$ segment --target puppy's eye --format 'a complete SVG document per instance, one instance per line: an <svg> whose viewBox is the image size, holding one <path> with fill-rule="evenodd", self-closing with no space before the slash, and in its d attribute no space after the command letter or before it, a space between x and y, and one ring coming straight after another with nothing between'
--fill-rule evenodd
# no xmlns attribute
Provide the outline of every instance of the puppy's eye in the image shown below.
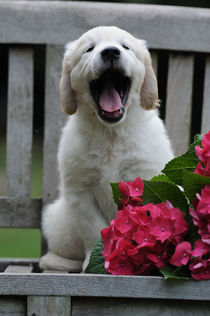
<svg viewBox="0 0 210 316"><path fill-rule="evenodd" d="M95 47L96 46L93 46L89 47L86 51L86 53L93 51L93 50Z"/></svg>
<svg viewBox="0 0 210 316"><path fill-rule="evenodd" d="M127 50L131 49L127 46L126 45L122 45L123 48Z"/></svg>

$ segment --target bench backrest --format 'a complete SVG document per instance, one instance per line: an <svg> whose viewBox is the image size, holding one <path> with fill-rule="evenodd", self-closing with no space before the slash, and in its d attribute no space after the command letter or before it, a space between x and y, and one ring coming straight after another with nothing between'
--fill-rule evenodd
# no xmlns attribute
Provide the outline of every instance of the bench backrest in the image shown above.
<svg viewBox="0 0 210 316"><path fill-rule="evenodd" d="M58 88L64 44L79 37L83 32L97 25L116 25L128 31L137 37L146 39L152 54L153 64L160 83L160 97L163 101L161 114L165 119L166 126L177 154L183 153L187 148L194 132L206 132L210 127L210 9L194 9L179 7L137 5L75 2L0 2L0 48L7 44L8 50L8 82L7 125L7 197L0 197L0 227L40 227L40 214L42 206L57 196L57 161L56 156L58 140L65 118L59 107L59 92ZM31 199L30 194L30 175L32 151L34 65L34 52L39 46L44 48L46 52L45 65L44 137L43 144L43 199Z"/></svg>

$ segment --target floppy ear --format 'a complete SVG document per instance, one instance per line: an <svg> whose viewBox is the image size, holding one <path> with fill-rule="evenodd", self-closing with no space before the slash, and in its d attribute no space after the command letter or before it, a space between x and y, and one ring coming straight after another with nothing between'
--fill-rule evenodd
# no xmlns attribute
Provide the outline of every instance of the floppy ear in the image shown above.
<svg viewBox="0 0 210 316"><path fill-rule="evenodd" d="M141 103L142 107L146 110L150 110L155 108L159 106L158 91L157 80L153 69L150 55L148 51L146 51L144 62L145 66L145 76L143 84L141 90Z"/></svg>
<svg viewBox="0 0 210 316"><path fill-rule="evenodd" d="M67 60L68 58L65 54L63 59L62 66L62 72L60 82L60 95L61 105L64 112L69 115L73 114L76 112L77 106L75 93L72 88L71 86L70 71L68 63L67 65Z"/></svg>

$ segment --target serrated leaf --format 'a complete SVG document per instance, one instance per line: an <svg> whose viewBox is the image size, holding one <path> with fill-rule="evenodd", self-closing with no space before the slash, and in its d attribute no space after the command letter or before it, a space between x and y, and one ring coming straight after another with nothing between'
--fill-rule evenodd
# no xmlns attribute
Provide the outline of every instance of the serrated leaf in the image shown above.
<svg viewBox="0 0 210 316"><path fill-rule="evenodd" d="M188 280L192 279L189 274L189 269L187 267L183 266L181 267L176 268L172 267L164 267L160 268L160 271L163 275L165 280L166 279L173 279ZM190 276L185 276L188 275Z"/></svg>
<svg viewBox="0 0 210 316"><path fill-rule="evenodd" d="M122 195L121 195L118 187L119 185L119 183L110 183L112 190L112 194L114 202L118 205L120 204L119 197L123 198L122 197Z"/></svg>
<svg viewBox="0 0 210 316"><path fill-rule="evenodd" d="M160 174L162 175L155 176L151 179L150 180L150 181L155 182L164 182L174 184L170 178L164 174Z"/></svg>
<svg viewBox="0 0 210 316"><path fill-rule="evenodd" d="M102 256L104 245L103 241L100 239L98 240L97 240L93 248L92 249L90 258L89 263L85 271L85 273L104 274L108 274L108 273L104 267L105 260Z"/></svg>
<svg viewBox="0 0 210 316"><path fill-rule="evenodd" d="M210 177L207 177L192 173L188 172L185 169L183 172L183 186L185 194L191 203L196 197L196 193L200 193L202 188L207 184L210 184Z"/></svg>
<svg viewBox="0 0 210 316"><path fill-rule="evenodd" d="M156 204L166 202L166 200L170 201L170 202L173 206L178 208L184 212L188 211L188 203L186 198L183 192L175 185L171 183L162 182L148 181L144 180L143 202L143 204L152 203Z"/></svg>
<svg viewBox="0 0 210 316"><path fill-rule="evenodd" d="M201 145L201 141L202 137L201 135L196 135L194 139L194 141L189 147L188 151L184 154L171 160L172 161L168 162L162 172L166 175L174 182L179 185L183 185L183 171L185 170L189 172L193 172L198 164L199 160L195 153L195 146L200 145Z"/></svg>

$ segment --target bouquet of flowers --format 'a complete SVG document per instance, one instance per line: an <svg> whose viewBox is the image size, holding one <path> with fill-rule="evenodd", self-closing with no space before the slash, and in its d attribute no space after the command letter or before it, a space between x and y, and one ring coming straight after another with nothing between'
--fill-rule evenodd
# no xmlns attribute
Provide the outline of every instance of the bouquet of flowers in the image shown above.
<svg viewBox="0 0 210 316"><path fill-rule="evenodd" d="M134 181L112 183L113 198L117 205L118 211L116 218L111 221L110 226L101 230L101 239L97 241L92 251L89 264L86 270L87 273L107 273L115 275L162 275L166 278L193 278L197 280L210 279L210 131L203 136L197 135L187 153L170 161L162 171L161 175L155 177L148 181L143 180L139 177Z"/></svg>

